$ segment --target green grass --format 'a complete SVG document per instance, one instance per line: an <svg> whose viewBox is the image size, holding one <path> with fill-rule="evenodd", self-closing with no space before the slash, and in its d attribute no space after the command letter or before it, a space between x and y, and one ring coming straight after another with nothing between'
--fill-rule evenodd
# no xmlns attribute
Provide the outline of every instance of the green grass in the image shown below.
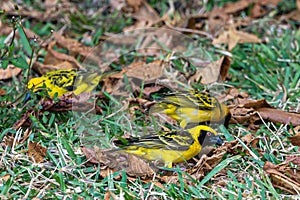
<svg viewBox="0 0 300 200"><path fill-rule="evenodd" d="M26 128L14 130L13 126L32 106L38 112L40 107L35 107L35 98L25 107L21 100L11 105L25 91L27 67L24 63L25 54L29 57L35 47L32 41L27 41L22 32L21 26L17 26L17 22L11 22L10 16L2 16L2 21L7 21L21 32L19 39L13 39L19 43L3 44L5 37L0 38L1 52L1 67L5 68L9 62L24 67L22 74L9 80L0 81L0 87L6 90L7 95L0 97L0 140L12 140L13 146L0 145L0 196L14 199L25 198L31 199L35 197L40 198L62 199L95 198L103 199L110 192L110 199L122 198L129 199L195 199L199 198L220 199L241 199L245 198L274 199L289 199L295 196L274 187L269 177L263 169L266 160L275 164L284 163L289 155L299 155L297 147L293 147L287 139L291 135L288 131L289 126L267 122L261 125L255 133L240 125L230 125L228 129L221 127L222 137L227 141L237 140L240 147L236 152L226 153L220 163L213 169L199 180L178 168L174 169L178 182L162 183L162 188L150 181L145 181L139 177L135 179L128 177L124 171L115 172L104 178L100 175L104 169L99 165L89 165L81 150L82 145L96 145L107 148L111 146L111 138L123 136L124 132L128 132L139 135L159 129L147 116L139 115L138 120L131 122L126 112L114 113L123 106L106 93L107 98L111 103L104 101L100 104L104 112L103 116L87 115L88 122L83 120L82 116L70 111L64 112L43 112L39 115L30 116L33 125L28 129L32 132L24 143L18 143L24 135ZM231 52L233 61L229 73L230 77L221 88L225 90L234 87L249 93L251 99L259 99L264 98L274 107L285 110L294 110L299 106L300 52L299 25L288 21L289 29L283 29L280 21L275 23L273 18L267 17L257 20L247 27L248 31L255 33L261 38L268 41L260 44L239 44ZM86 15L91 8L81 4L83 9L71 14L69 28L74 38L81 39L84 33L93 32L93 36L87 44L93 46L97 45L101 36L105 33L119 33L123 28L133 24L134 20L126 15L115 12L92 16ZM33 20L25 20L25 26L42 36L47 37L51 29L58 30L63 26L63 21L51 22L40 22ZM37 142L48 149L44 163L37 164L32 162L27 153L29 140ZM203 55L208 59L217 59L225 49L221 49L211 46L210 42L196 35L195 39L203 49ZM132 53L130 57L121 58L119 63L114 63L114 67L118 68L137 59L143 59L142 55ZM248 133L259 140L255 148L240 139ZM167 12L167 3L163 1L150 1L152 6L156 6L162 13ZM296 5L292 3L275 8L275 12L283 12ZM224 2L219 1L213 2L209 0L206 6L209 10L216 4L222 6ZM93 135L82 144L79 136L83 134ZM185 70L179 63L175 63L179 71ZM158 173L152 180L160 181ZM154 58L148 57L148 62ZM286 94L286 101L282 100ZM98 123L95 127L92 122Z"/></svg>

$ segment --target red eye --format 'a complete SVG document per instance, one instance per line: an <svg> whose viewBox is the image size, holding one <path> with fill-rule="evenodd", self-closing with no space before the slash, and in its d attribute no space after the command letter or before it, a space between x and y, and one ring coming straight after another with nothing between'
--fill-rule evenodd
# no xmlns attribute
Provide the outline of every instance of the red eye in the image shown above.
<svg viewBox="0 0 300 200"><path fill-rule="evenodd" d="M213 134L211 132L207 132L207 136L211 136Z"/></svg>

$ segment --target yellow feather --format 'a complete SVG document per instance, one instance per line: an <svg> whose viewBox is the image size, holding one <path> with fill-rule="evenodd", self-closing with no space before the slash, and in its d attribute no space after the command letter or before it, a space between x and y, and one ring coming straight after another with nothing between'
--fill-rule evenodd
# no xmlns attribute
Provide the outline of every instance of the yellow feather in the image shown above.
<svg viewBox="0 0 300 200"><path fill-rule="evenodd" d="M195 91L191 90L187 92L177 92L165 95L165 96L158 100L157 104L156 104L150 108L150 113L154 113L161 112L167 115L176 121L180 122L180 126L184 128L188 123L216 122L218 122L222 120L230 114L228 107L225 104L221 103L215 98L209 95L208 93Z"/></svg>
<svg viewBox="0 0 300 200"><path fill-rule="evenodd" d="M28 83L28 89L32 89L35 92L45 89L48 93L52 99L57 93L58 98L65 94L72 93L76 95L86 92L91 92L98 84L102 79L116 72L117 71L108 71L101 74L95 73L90 73L74 70L76 69L68 69L64 70L59 70L51 71L47 73L40 77L32 78Z"/></svg>
<svg viewBox="0 0 300 200"><path fill-rule="evenodd" d="M217 136L217 132L211 128L204 125L200 125L189 129L185 131L184 130L176 131L164 132L160 132L154 135L149 135L138 138L129 139L127 145L122 147L119 151L123 151L128 153L133 154L144 159L152 161L159 161L164 163L166 167L172 167L172 163L178 163L186 161L194 157L201 151L202 145L211 145L216 143L220 143L221 139ZM206 142L204 142L204 137L205 139Z"/></svg>

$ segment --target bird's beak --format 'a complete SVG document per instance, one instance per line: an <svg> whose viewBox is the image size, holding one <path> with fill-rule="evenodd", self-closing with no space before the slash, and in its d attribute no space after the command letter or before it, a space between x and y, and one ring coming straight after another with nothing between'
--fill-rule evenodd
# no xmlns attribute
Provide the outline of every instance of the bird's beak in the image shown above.
<svg viewBox="0 0 300 200"><path fill-rule="evenodd" d="M212 144L218 144L216 145L221 146L222 145L224 141L219 137L221 136L213 136L215 137L210 137L209 139Z"/></svg>
<svg viewBox="0 0 300 200"><path fill-rule="evenodd" d="M25 94L25 97L23 103L25 104L26 103L31 99L30 92L29 92Z"/></svg>

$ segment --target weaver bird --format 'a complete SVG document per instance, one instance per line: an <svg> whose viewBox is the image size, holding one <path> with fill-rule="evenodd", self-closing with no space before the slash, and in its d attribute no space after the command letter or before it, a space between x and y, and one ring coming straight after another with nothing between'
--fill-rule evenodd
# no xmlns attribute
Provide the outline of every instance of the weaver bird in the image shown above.
<svg viewBox="0 0 300 200"><path fill-rule="evenodd" d="M99 81L108 76L117 72L115 71L107 71L101 74L97 73L91 73L75 70L77 69L68 69L64 70L59 70L51 71L47 73L40 77L32 78L28 83L27 87L35 92L43 90L47 90L47 91L51 99L55 96L60 97L65 94L73 92L73 94L78 95L85 92L90 92L98 85ZM24 101L26 102L30 97L30 93L27 93Z"/></svg>
<svg viewBox="0 0 300 200"><path fill-rule="evenodd" d="M230 113L228 107L224 104L219 102L216 98L212 97L209 93L205 92L201 92L193 90L190 90L186 92L179 92L167 93L161 98L157 100L157 103L150 108L150 114L153 113L161 112L167 115L176 121L180 122L180 126L184 128L189 123L193 123L214 122L218 122L226 118L225 120L226 124L230 117Z"/></svg>
<svg viewBox="0 0 300 200"><path fill-rule="evenodd" d="M198 125L198 126L185 130L172 131L166 132L160 132L156 134L143 136L139 138L134 138L126 139L129 141L118 151L124 152L135 155L143 159L151 161L159 161L164 163L165 167L172 168L172 163L178 163L186 161L192 158L198 154L201 150L203 146L207 146L216 144L220 145L223 143L222 139L218 136L216 131L209 127L204 125ZM122 141L116 141L115 143L117 146L122 145Z"/></svg>

